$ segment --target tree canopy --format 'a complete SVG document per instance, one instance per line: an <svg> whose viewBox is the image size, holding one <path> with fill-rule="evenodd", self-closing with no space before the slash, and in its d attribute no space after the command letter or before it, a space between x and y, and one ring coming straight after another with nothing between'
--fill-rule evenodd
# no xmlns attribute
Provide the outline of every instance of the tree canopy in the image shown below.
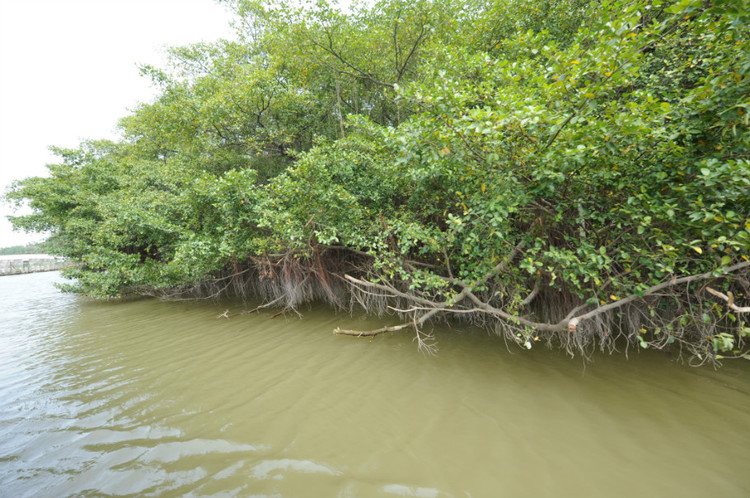
<svg viewBox="0 0 750 498"><path fill-rule="evenodd" d="M321 297L338 306L362 305L370 311L394 311L404 323L373 331L336 331L356 335L415 329L420 346L431 347L423 326L429 320L453 316L492 328L529 349L539 340L584 353L591 345L610 350L624 344L681 350L698 360L744 356L750 283L750 9L747 0L605 0L473 0L465 2L384 0L371 5L355 3L345 10L321 0L304 6L271 1L227 0L236 14L238 40L172 48L168 68L141 68L160 89L159 97L120 120L121 141L87 141L74 150L55 149L61 162L49 166L50 176L20 180L6 195L12 202L28 202L34 213L11 219L22 230L51 231L54 250L80 264L67 270L72 290L99 297L186 292L251 291L285 307Z"/></svg>

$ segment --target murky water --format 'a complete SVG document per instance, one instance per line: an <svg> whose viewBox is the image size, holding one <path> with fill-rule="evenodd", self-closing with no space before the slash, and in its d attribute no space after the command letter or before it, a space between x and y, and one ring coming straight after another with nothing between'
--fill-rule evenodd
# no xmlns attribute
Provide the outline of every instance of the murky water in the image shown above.
<svg viewBox="0 0 750 498"><path fill-rule="evenodd" d="M441 348L438 357L422 357L408 333L378 337L371 341L331 335L332 328L377 328L382 322L315 309L305 312L303 317L271 318L273 312L240 316L240 303L134 301L123 303L103 303L58 293L51 284L60 278L54 272L0 278L0 497L120 496L509 497L709 497L750 497L750 362L730 362L721 370L690 368L656 352L597 357L589 365L545 349L509 352L501 339L472 330L435 330ZM216 318L228 308L237 316Z"/></svg>

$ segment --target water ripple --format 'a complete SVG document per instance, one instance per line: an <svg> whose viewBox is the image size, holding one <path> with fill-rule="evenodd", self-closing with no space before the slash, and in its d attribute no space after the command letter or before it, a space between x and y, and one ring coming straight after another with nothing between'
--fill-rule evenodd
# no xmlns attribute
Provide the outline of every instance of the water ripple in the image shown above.
<svg viewBox="0 0 750 498"><path fill-rule="evenodd" d="M376 328L383 322L371 318L336 314L320 309L303 310L304 318L274 316L274 312L240 315L242 302L97 302L57 292L54 273L0 278L0 495L15 498L73 496L551 496L740 496L750 494L750 479L736 472L737 462L750 460L749 367L734 364L719 372L686 369L649 352L627 362L620 357L603 357L587 367L545 350L511 355L502 340L469 330L435 329L442 348L439 357L422 357L407 334L384 335L370 341L332 336L333 327ZM215 318L229 306L231 320Z"/></svg>

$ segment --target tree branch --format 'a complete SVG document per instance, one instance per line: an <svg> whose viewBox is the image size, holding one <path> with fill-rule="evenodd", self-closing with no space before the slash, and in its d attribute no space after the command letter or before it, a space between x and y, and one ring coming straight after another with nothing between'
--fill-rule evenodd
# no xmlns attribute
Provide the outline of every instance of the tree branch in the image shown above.
<svg viewBox="0 0 750 498"><path fill-rule="evenodd" d="M740 307L734 304L734 295L729 291L726 295L709 287L706 287L706 291L715 296L727 302L727 307L732 310L738 313L750 313L750 307Z"/></svg>
<svg viewBox="0 0 750 498"><path fill-rule="evenodd" d="M631 295L578 316L574 316L576 312L585 309L586 304L575 308L563 319L557 323L537 322L515 315L481 300L472 292L470 286L459 280L446 277L440 277L463 289L449 302L438 302L401 291L390 285L377 284L345 275L347 280L359 287L376 288L394 297L399 297L422 305L426 308L413 307L405 312L415 312L420 309L429 310L426 314L411 323L400 324L371 331L354 331L337 328L333 333L358 336L370 336L411 327L417 328L428 319L442 311L457 313L487 313L514 324L540 331L553 332L562 332L566 330L571 333L576 333L579 323L649 296L657 295L660 291L678 285L716 277L714 270L706 273L677 278L652 286L641 293ZM710 288L706 288L710 293L726 301L731 309L737 312L750 312L750 307L739 307L734 304L732 296L727 296ZM750 267L750 261L740 263L724 268L725 274ZM484 282L503 269L506 262L502 262L489 271L479 282ZM473 307L451 308L458 303L467 298L473 303ZM534 290L523 302L533 300ZM512 256L520 250L520 244L515 246Z"/></svg>
<svg viewBox="0 0 750 498"><path fill-rule="evenodd" d="M713 270L702 274L695 275L678 278L673 278L672 280L650 287L641 294L633 294L627 297L604 306L595 309L577 317L571 319L568 323L568 328L570 332L575 332L577 326L580 322L594 317L610 310L618 308L649 295L653 295L661 290L677 285L691 282L699 280L704 280L715 277ZM744 268L750 267L750 261L745 261L728 267L724 269L725 273L729 273Z"/></svg>
<svg viewBox="0 0 750 498"><path fill-rule="evenodd" d="M339 69L340 72L351 75L355 77L365 78L376 84L392 88L395 86L391 83L384 82L379 80L367 72L362 70L355 66L334 50L332 40L329 40L330 47L327 47L314 39L310 38L311 43L332 56L357 74L350 73L344 70Z"/></svg>

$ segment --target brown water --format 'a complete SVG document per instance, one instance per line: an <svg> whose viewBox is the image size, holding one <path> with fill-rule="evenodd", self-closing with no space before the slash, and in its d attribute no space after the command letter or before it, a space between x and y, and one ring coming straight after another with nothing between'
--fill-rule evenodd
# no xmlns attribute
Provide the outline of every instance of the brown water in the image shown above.
<svg viewBox="0 0 750 498"><path fill-rule="evenodd" d="M53 272L0 278L0 497L125 496L448 497L750 497L750 362L729 362L720 370L686 367L663 354L648 352L596 357L589 365L549 350L508 351L503 340L475 330L436 329L440 350L438 357L422 357L408 333L378 337L371 341L332 335L332 328L375 328L383 322L317 309L304 312L304 317L271 318L273 312L217 319L226 308L237 314L244 308L238 303L136 301L123 303L103 303L58 293L51 285L60 278Z"/></svg>

